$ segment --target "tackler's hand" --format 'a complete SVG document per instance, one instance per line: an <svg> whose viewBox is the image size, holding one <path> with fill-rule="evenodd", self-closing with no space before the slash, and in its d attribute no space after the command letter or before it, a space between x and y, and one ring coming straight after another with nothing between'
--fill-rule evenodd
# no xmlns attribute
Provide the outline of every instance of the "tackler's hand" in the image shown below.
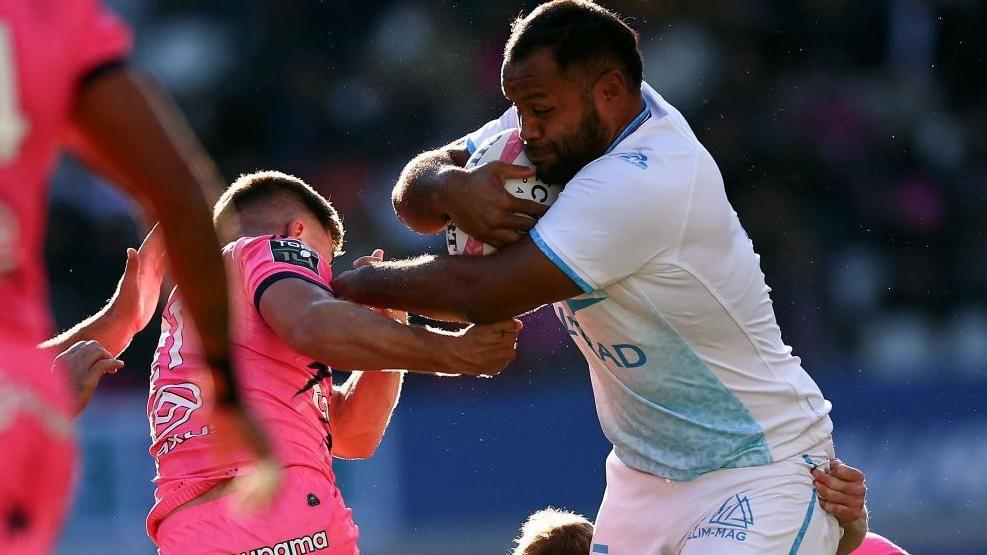
<svg viewBox="0 0 987 555"><path fill-rule="evenodd" d="M115 358L101 345L96 341L79 341L58 355L55 359L55 366L56 371L62 368L67 372L75 399L74 410L74 415L78 415L89 403L102 376L107 373L112 374L124 366L123 362Z"/></svg>

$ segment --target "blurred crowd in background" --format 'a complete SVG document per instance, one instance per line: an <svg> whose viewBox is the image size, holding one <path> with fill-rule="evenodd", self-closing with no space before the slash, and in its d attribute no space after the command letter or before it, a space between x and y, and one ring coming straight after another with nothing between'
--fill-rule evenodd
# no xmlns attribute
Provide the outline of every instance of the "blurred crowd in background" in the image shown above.
<svg viewBox="0 0 987 555"><path fill-rule="evenodd" d="M614 0L603 4L625 15L641 35L646 80L682 112L720 165L730 199L759 252L784 337L816 379L865 377L880 383L951 379L987 384L987 142L981 137L987 125L987 32L987 3L976 0L764 0L700 2ZM394 215L388 196L402 166L417 153L456 140L508 108L499 88L500 55L513 17L537 2L336 1L112 0L107 2L134 26L137 38L134 62L150 72L174 96L228 180L253 169L277 169L298 175L328 196L344 216L348 243L336 271L377 246L393 257L444 250L443 241L408 232ZM137 243L143 230L129 202L67 160L55 178L48 253L54 310L61 327L93 312L111 292L124 264L124 249ZM500 378L502 399L520 382L583 384L584 364L550 314L537 314L523 334L518 363ZM142 390L158 330L153 323L125 356L130 370L105 381L108 389ZM461 384L440 387L437 396L472 388Z"/></svg>
<svg viewBox="0 0 987 555"><path fill-rule="evenodd" d="M987 142L980 136L987 121L986 39L979 27L987 18L987 5L972 0L684 2L610 1L640 33L647 80L683 113L719 163L731 199L761 258L784 335L812 371L881 371L893 377L949 370L987 376L987 250L984 246L987 208ZM227 178L258 168L276 168L298 175L329 196L345 218L351 256L382 246L390 257L441 250L442 243L407 232L389 209L389 192L401 167L416 153L452 141L500 114L507 106L498 86L501 52L513 16L536 2L366 2L356 12L349 2L279 2L118 0L110 2L136 28L136 63L149 70L177 100ZM76 168L66 164L56 181L49 256L56 313L62 325L94 310L108 294L124 260L123 249L138 239L128 206Z"/></svg>

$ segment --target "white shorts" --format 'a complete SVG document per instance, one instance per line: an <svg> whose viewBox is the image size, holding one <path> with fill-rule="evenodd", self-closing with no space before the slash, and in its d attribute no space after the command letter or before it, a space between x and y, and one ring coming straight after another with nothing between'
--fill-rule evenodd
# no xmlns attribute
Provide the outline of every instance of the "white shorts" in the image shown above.
<svg viewBox="0 0 987 555"><path fill-rule="evenodd" d="M828 441L803 455L762 466L714 471L689 482L676 482L634 470L626 465L612 452L606 462L607 487L596 521L591 551L592 555L670 555L771 554L834 555L842 532L836 519L823 511L818 502L810 471L814 465L827 470L829 459L834 456L832 442Z"/></svg>

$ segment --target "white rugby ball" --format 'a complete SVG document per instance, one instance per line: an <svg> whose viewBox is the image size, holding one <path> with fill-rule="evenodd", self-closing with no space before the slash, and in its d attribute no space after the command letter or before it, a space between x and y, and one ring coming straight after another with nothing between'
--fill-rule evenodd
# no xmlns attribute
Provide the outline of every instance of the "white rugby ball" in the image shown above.
<svg viewBox="0 0 987 555"><path fill-rule="evenodd" d="M519 136L518 129L514 128L498 133L479 146L467 161L465 168L470 169L494 161L501 161L506 163L534 168L533 164L524 153L522 140ZM505 189L515 197L531 200L549 206L555 202L563 188L558 185L549 185L534 177L530 178L505 181ZM454 222L449 222L446 232L448 252L452 255L487 255L497 251L497 249L470 236L461 230Z"/></svg>

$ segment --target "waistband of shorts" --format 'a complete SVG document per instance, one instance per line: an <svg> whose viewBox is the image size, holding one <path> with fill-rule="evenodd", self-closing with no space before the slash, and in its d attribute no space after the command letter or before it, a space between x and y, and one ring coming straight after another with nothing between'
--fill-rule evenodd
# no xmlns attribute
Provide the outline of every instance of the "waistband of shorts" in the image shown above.
<svg viewBox="0 0 987 555"><path fill-rule="evenodd" d="M152 540L156 541L156 536L162 522L180 507L198 497L203 495L221 483L247 473L250 470L237 468L227 476L223 476L200 480L190 480L189 484L165 495L153 506L146 519L146 527L148 535ZM305 472L324 478L336 489L336 480L331 468L327 469L306 464L304 465L290 465L281 469L286 473Z"/></svg>
<svg viewBox="0 0 987 555"><path fill-rule="evenodd" d="M828 459L835 458L835 450L832 434L832 425L827 417L826 422L818 423L800 441L789 446L788 450L781 456L760 466L797 461L801 463L806 455L818 459L823 458L825 462L818 462L819 466L828 468ZM695 472L672 469L658 465L653 461L641 458L625 452L615 445L607 457L607 464L617 464L635 471L661 479L666 479L678 482L686 482L694 480L711 473L745 467L723 467L702 472Z"/></svg>
<svg viewBox="0 0 987 555"><path fill-rule="evenodd" d="M177 508L202 495L221 483L240 474L239 472L226 477L194 481L183 487L162 497L152 508L147 517L146 526L148 535L155 543L158 530L162 521L171 515Z"/></svg>

